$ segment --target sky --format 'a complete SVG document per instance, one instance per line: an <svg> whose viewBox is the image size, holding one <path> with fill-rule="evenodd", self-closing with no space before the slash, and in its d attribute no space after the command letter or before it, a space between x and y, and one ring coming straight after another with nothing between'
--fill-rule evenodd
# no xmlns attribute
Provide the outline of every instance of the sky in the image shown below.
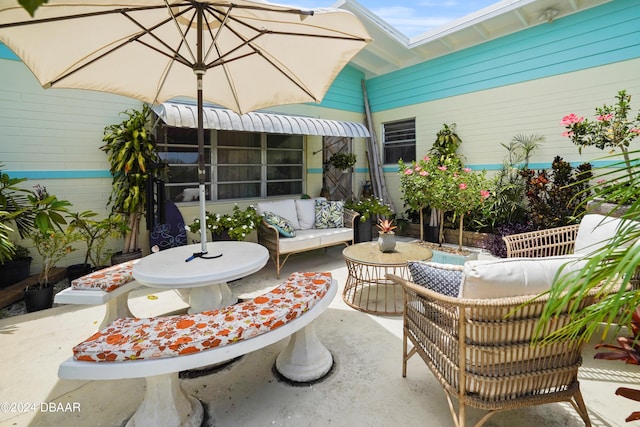
<svg viewBox="0 0 640 427"><path fill-rule="evenodd" d="M407 37L412 38L432 29L439 27L454 20L499 2L498 0L389 0L356 0L362 5L391 25ZM316 8L329 7L335 4L335 0L296 0L289 2L281 0L271 0L276 3L288 3L307 8Z"/></svg>

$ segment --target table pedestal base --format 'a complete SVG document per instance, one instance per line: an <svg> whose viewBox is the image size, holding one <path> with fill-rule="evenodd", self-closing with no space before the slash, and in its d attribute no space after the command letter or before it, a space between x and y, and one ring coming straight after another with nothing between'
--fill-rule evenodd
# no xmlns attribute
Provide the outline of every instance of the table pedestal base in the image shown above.
<svg viewBox="0 0 640 427"><path fill-rule="evenodd" d="M237 303L237 298L232 292L226 282L211 285L191 288L189 295L189 301L190 307L187 313L191 314L211 310L228 306Z"/></svg>
<svg viewBox="0 0 640 427"><path fill-rule="evenodd" d="M320 342L315 332L314 323L311 323L292 335L287 346L277 357L275 365L278 372L286 378L295 382L308 382L318 380L327 374L331 369L333 365L333 357L327 348Z"/></svg>

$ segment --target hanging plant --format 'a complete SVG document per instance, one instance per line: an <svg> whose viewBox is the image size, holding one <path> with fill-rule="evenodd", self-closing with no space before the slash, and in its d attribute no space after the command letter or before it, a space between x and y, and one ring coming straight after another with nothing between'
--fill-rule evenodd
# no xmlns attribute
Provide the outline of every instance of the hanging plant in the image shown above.
<svg viewBox="0 0 640 427"><path fill-rule="evenodd" d="M341 170L345 170L353 167L356 163L357 158L356 154L350 153L335 153L330 157L328 162L336 168Z"/></svg>

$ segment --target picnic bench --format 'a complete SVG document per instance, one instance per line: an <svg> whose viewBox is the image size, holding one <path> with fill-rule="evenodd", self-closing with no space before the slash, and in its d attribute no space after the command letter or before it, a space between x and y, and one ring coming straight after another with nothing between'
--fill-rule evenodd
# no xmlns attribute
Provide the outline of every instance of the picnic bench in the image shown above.
<svg viewBox="0 0 640 427"><path fill-rule="evenodd" d="M220 309L190 314L144 318L120 318L73 348L73 356L60 365L58 375L63 379L106 380L146 377L146 390L143 402L126 425L200 426L204 417L202 405L196 398L185 393L179 382L179 372L224 362L270 345L290 336L289 342L276 358L275 367L282 376L294 382L308 382L323 378L333 367L333 356L317 338L312 321L322 314L336 295L337 283L329 273L293 273L284 283L269 292L247 301Z"/></svg>
<svg viewBox="0 0 640 427"><path fill-rule="evenodd" d="M95 271L72 281L69 287L56 294L53 302L61 304L99 305L106 304L106 312L99 329L104 328L118 318L127 317L134 317L128 306L128 293L141 285L134 280L132 273L133 267L140 259L136 259Z"/></svg>

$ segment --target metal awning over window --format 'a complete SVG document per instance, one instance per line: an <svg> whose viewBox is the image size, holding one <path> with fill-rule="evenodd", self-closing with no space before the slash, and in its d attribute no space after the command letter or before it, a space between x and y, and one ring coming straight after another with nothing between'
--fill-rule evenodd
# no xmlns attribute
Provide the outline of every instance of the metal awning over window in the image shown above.
<svg viewBox="0 0 640 427"><path fill-rule="evenodd" d="M240 115L228 109L205 106L203 120L204 128L208 129L286 134L355 137L369 137L368 128L359 123L339 121L297 116L270 113L252 112ZM165 102L153 108L154 112L169 126L178 127L197 128L197 105Z"/></svg>

